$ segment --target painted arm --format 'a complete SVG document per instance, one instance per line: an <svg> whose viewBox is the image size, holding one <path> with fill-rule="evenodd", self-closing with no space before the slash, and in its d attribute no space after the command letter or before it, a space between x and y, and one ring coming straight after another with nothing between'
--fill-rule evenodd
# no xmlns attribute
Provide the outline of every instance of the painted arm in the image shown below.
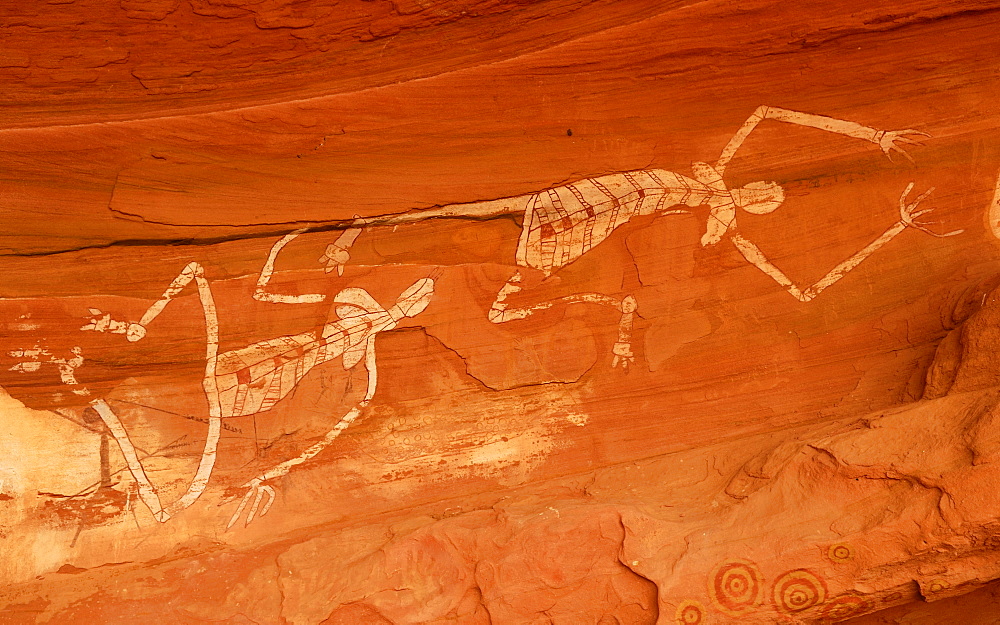
<svg viewBox="0 0 1000 625"><path fill-rule="evenodd" d="M916 210L918 205L935 189L927 190L911 203L907 203L907 197L914 185L911 181L904 191L899 200L900 219L873 241L829 271L822 279L802 290L790 280L781 270L768 260L762 251L754 244L738 234L733 234L730 238L743 256L800 301L805 302L811 301L824 290L838 281L867 258L909 227L940 238L957 235L964 231L958 230L942 234L932 232L926 226L915 221L920 216L928 213L931 209Z"/></svg>
<svg viewBox="0 0 1000 625"><path fill-rule="evenodd" d="M262 269L257 282L253 298L258 301L274 303L317 303L325 300L326 295L313 293L294 295L277 294L267 291L268 284L273 275L275 262L278 254L285 246L300 235L306 232L309 228L302 228L285 236L274 244ZM324 254L320 257L319 262L327 264L325 269L327 273L336 268L339 275L343 276L344 266L350 258L348 251L362 231L367 222L363 219L356 215L352 226L343 232L334 243L328 245Z"/></svg>
<svg viewBox="0 0 1000 625"><path fill-rule="evenodd" d="M266 290L274 270L274 266L278 253L289 243L307 230L303 228L284 236L272 246L267 259L261 271L252 297L257 301L275 303L316 303L325 300L325 294L312 294L290 295L272 293Z"/></svg>
<svg viewBox="0 0 1000 625"><path fill-rule="evenodd" d="M775 120L818 129L867 141L877 144L891 160L891 152L897 152L912 161L910 157L899 144L920 145L919 141L910 135L928 137L927 133L910 129L895 131L882 131L853 122L817 115L787 110L777 107L759 106L736 133L723 150L714 168L721 174L742 144L759 123L767 119Z"/></svg>

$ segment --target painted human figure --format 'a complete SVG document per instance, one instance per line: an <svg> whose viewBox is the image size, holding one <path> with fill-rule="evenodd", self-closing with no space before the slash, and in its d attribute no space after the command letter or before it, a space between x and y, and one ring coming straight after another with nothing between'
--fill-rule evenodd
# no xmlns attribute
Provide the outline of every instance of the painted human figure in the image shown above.
<svg viewBox="0 0 1000 625"><path fill-rule="evenodd" d="M627 366L635 360L629 342L637 303L632 295L616 296L599 293L579 293L522 307L511 306L507 299L521 290L521 271L534 270L548 276L578 259L636 216L690 213L698 205L710 208L701 245L714 245L728 237L743 256L800 301L808 302L910 226L938 237L959 233L935 234L914 220L927 212L916 208L930 190L908 203L911 182L899 199L900 219L879 237L841 263L815 283L803 289L790 281L755 245L740 234L736 220L738 208L752 214L770 214L782 204L785 192L776 183L758 182L730 190L723 180L724 170L746 138L760 122L769 119L820 129L876 143L886 155L903 152L902 145L917 143L918 130L880 131L851 122L771 107L759 107L730 141L715 164L693 163L692 178L660 169L639 170L586 179L528 195L369 219L358 218L326 251L319 261L342 275L351 246L365 227L411 223L433 218L476 217L515 213L525 215L514 261L519 268L500 288L487 316L492 323L503 323L524 318L560 303L591 303L614 308L621 313L618 339L613 348L612 366ZM363 362L369 377L367 396L318 443L298 457L285 462L246 483L248 491L230 525L250 506L247 522L270 508L274 491L267 483L327 447L358 415L374 394L376 385L374 339L378 332L392 329L403 317L416 315L426 307L435 286L430 278L417 281L386 311L362 289L344 289L333 300L338 319L325 325L321 332L281 337L219 354L218 320L211 289L200 264L190 263L136 323L117 321L97 310L83 330L125 335L130 342L143 339L148 326L190 282L195 281L206 320L206 366L203 383L210 410L207 441L196 474L186 492L170 505L163 507L120 420L102 398L90 402L115 438L138 485L139 496L161 522L189 506L201 496L212 473L223 418L264 413L287 395L311 367L341 356L346 369ZM291 232L273 245L252 296L259 301L278 303L317 303L326 300L323 294L284 295L267 291L278 253L306 229ZM18 371L36 370L44 362L59 366L64 381L78 394L86 394L71 375L83 359L60 360L29 350ZM264 494L270 497L261 509Z"/></svg>
<svg viewBox="0 0 1000 625"><path fill-rule="evenodd" d="M230 522L231 527L253 500L246 523L267 512L273 502L274 490L267 482L285 474L293 467L315 456L352 423L373 398L377 385L375 339L378 333L391 330L405 317L413 317L425 309L433 295L434 279L424 278L416 281L387 309L379 305L366 290L358 288L346 288L333 297L332 306L336 318L316 331L264 340L242 348L219 353L219 328L216 308L210 285L200 264L190 262L137 323L117 321L95 309L90 311L96 315L82 330L124 334L129 341L138 341L146 337L147 327L189 283L196 283L206 323L206 363L203 385L209 407L208 432L204 450L196 473L185 493L165 507L148 477L122 423L106 401L98 398L90 403L114 437L138 486L139 497L158 521L163 522L195 502L204 491L214 468L223 419L265 413L288 395L312 368L340 357L346 370L361 364L367 372L368 383L364 398L341 418L323 439L298 456L273 467L245 484L248 491ZM263 495L269 496L261 509Z"/></svg>
<svg viewBox="0 0 1000 625"><path fill-rule="evenodd" d="M709 212L701 245L711 246L728 237L746 260L762 270L799 301L808 302L908 227L915 228L936 236L951 236L962 231L937 235L914 220L928 211L915 209L933 189L908 202L912 182L899 198L900 219L877 239L841 263L814 284L804 288L797 285L767 259L763 252L740 234L736 221L739 210L758 215L774 212L784 201L784 190L774 182L754 182L733 190L724 181L725 168L751 132L764 120L773 120L814 128L875 143L891 160L893 152L910 158L902 148L927 134L915 130L881 131L857 123L761 105L732 137L714 164L693 162L691 177L660 169L646 169L595 177L525 195L483 202L451 205L432 210L358 220L329 246L320 260L329 271L336 268L340 274L349 258L348 250L364 227L404 224L434 218L487 216L523 213L522 229L514 261L519 268L499 290L487 316L492 323L505 323L523 318L561 303L587 303L610 307L621 313L618 339L612 349L611 365L627 367L635 358L631 348L631 331L638 304L632 295L615 296L601 293L578 293L532 305L514 306L507 300L521 289L522 271L540 271L545 278L570 264L608 238L616 229L640 215L688 214L697 206L708 206ZM304 229L283 239L286 244Z"/></svg>

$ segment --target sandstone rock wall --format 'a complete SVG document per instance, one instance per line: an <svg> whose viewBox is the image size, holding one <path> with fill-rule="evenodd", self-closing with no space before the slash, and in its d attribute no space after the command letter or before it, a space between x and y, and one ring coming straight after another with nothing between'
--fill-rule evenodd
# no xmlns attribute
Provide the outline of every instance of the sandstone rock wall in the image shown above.
<svg viewBox="0 0 1000 625"><path fill-rule="evenodd" d="M76 0L43 10L11 2L0 8L0 216L0 537L0 623L618 623L990 623L998 608L998 377L993 362L1000 331L1000 117L996 2L823 2L388 1Z"/></svg>

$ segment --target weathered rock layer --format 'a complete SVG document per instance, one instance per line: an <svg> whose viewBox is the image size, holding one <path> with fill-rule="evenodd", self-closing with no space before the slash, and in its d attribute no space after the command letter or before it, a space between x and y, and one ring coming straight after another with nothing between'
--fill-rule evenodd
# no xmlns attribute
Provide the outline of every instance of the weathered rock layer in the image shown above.
<svg viewBox="0 0 1000 625"><path fill-rule="evenodd" d="M11 3L0 9L0 213L0 387L0 623L599 623L986 623L999 610L1000 468L1000 378L992 359L1000 339L1000 137L996 56L1000 3L909 0L887 7L832 3L398 1L76 0L41 11Z"/></svg>

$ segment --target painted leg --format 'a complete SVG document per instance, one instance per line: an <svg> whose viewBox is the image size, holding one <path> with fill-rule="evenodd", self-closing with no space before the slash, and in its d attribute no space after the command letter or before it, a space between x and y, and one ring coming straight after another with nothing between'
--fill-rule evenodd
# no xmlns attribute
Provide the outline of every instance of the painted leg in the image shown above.
<svg viewBox="0 0 1000 625"><path fill-rule="evenodd" d="M130 472L138 485L139 496L157 521L164 522L170 518L170 514L164 510L154 487L147 476L126 430L120 420L110 407L103 399L92 401L91 405L101 418L118 444Z"/></svg>
<svg viewBox="0 0 1000 625"><path fill-rule="evenodd" d="M221 433L221 410L216 386L215 371L219 340L217 314L213 296L203 268L199 264L192 262L173 280L159 300L149 307L138 323L128 323L111 320L109 315L94 318L80 330L125 334L129 341L138 341L146 336L146 327L162 312L166 305L192 281L196 283L206 322L206 368L203 383L210 411L206 442L198 469L187 491L176 501L164 508L145 472L123 425L104 400L97 400L91 403L115 438L125 458L130 472L139 485L140 498L147 506L157 521L164 522L173 515L189 506L200 497L206 486L214 466L218 443ZM101 315L100 311L92 309L91 314Z"/></svg>
<svg viewBox="0 0 1000 625"><path fill-rule="evenodd" d="M598 293L588 293L576 294L555 299L520 308L508 308L507 298L521 290L520 283L522 279L520 272L516 272L499 290L488 314L489 321L497 324L525 318L539 311L551 308L557 303L590 303L613 308L622 313L619 323L619 337L612 349L611 367L621 366L627 370L629 364L636 362L631 349L631 335L634 317L637 309L637 303L634 297L630 295L620 299Z"/></svg>
<svg viewBox="0 0 1000 625"><path fill-rule="evenodd" d="M182 279L188 281L192 279L196 282L200 302L202 306L206 328L206 363L203 386L209 406L209 416L205 446L196 474L187 490L182 496L167 507L166 511L172 515L187 508L199 498L207 486L216 461L218 444L221 434L221 420L223 416L217 388L216 369L219 344L219 327L216 307L211 289L201 266L192 262L187 267L175 283ZM140 322L144 325L153 319L155 313L148 321L145 315ZM182 283L175 293L184 287Z"/></svg>
<svg viewBox="0 0 1000 625"><path fill-rule="evenodd" d="M509 296L520 292L522 288L520 284L523 278L518 270L499 290L488 314L489 321L493 323L504 323L514 320L523 319L538 311L550 308L554 305L553 301L540 303L533 306L521 308L509 308L506 301Z"/></svg>
<svg viewBox="0 0 1000 625"><path fill-rule="evenodd" d="M622 368L627 371L630 364L634 364L635 360L634 354L631 350L631 337L634 315L637 308L637 303L634 297L630 295L623 298L618 308L622 314L619 324L619 335L618 340L612 348L613 358L610 366L615 367L621 364Z"/></svg>
<svg viewBox="0 0 1000 625"><path fill-rule="evenodd" d="M246 509L250 506L244 525L248 526L255 518L264 516L272 506L275 496L275 489L267 482L284 476L294 467L304 463L317 455L331 444L345 430L352 424L373 398L377 385L377 368L376 364L374 336L370 336L366 347L365 358L365 366L368 376L368 383L365 398L340 419L333 429L328 432L323 439L311 446L299 455L281 463L243 484L247 491L227 525L227 530L234 526ZM267 496L266 503L261 507L265 495Z"/></svg>

